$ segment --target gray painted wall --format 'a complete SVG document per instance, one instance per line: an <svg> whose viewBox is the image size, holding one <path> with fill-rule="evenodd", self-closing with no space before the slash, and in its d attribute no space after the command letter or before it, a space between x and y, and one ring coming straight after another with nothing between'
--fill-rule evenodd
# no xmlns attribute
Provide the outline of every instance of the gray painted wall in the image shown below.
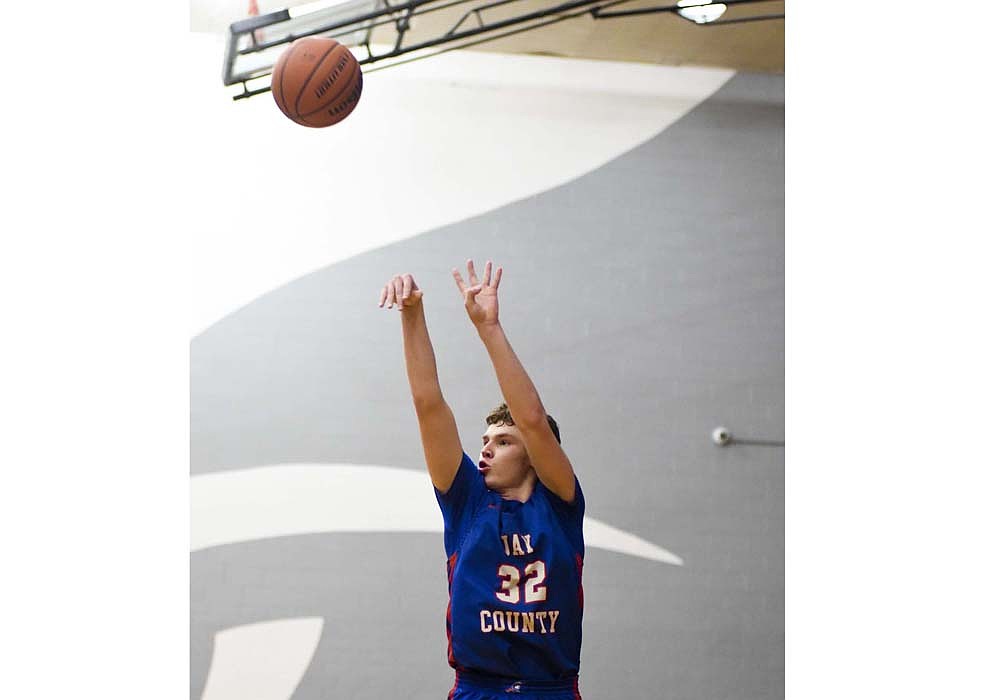
<svg viewBox="0 0 1000 700"><path fill-rule="evenodd" d="M402 361L398 314L377 309L377 290L394 272L411 271L425 290L425 307L446 397L456 414L466 451L476 455L484 414L500 400L491 366L467 319L449 271L469 257L504 265L500 315L512 343L562 428L563 442L587 495L589 515L668 548L686 560L680 567L589 549L584 572L586 599L581 687L584 698L774 699L783 696L783 448L711 444L710 431L720 424L747 438L783 440L783 171L784 108L783 77L742 74L657 137L584 177L548 192L328 267L264 296L197 336L191 347L191 466L194 474L285 462L352 462L424 469ZM326 534L229 545L191 554L191 693L201 697L216 630L276 617L323 616L327 620L321 643L295 698L444 698L451 684L443 622L447 593L442 537L422 534Z"/></svg>

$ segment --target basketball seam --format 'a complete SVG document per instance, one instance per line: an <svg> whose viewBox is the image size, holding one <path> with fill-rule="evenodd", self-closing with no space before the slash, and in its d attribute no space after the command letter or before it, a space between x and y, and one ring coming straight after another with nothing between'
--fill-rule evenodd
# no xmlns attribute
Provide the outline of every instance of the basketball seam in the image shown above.
<svg viewBox="0 0 1000 700"><path fill-rule="evenodd" d="M313 115L328 108L332 104L342 97L348 91L348 87L352 85L356 82L360 81L361 77L360 66L355 59L354 63L356 80L345 83L344 87L328 101L321 106L305 114L299 115L303 118ZM349 54L351 51L347 50Z"/></svg>
<svg viewBox="0 0 1000 700"><path fill-rule="evenodd" d="M274 100L278 105L278 109L288 114L285 110L285 106L282 102L281 97L281 65L285 58L286 52L281 54L281 56L276 64L274 64L274 72L271 76L271 94L274 95Z"/></svg>
<svg viewBox="0 0 1000 700"><path fill-rule="evenodd" d="M280 58L275 70L277 77L278 87L279 107L284 114L290 118L292 117L288 110L287 101L284 96L284 89L283 84L285 63L286 63L291 52L285 51Z"/></svg>
<svg viewBox="0 0 1000 700"><path fill-rule="evenodd" d="M278 78L279 95L281 102L280 106L285 114L288 115L287 101L285 100L283 83L284 75L284 66L288 59L289 52L285 51L279 60L278 70L280 71Z"/></svg>
<svg viewBox="0 0 1000 700"><path fill-rule="evenodd" d="M295 113L300 119L302 115L299 114L299 103L303 94L308 86L309 82L318 69L333 50L342 45L334 41L334 45L329 48L314 65L313 68L305 79L295 101Z"/></svg>
<svg viewBox="0 0 1000 700"><path fill-rule="evenodd" d="M283 52L275 66L272 78L272 90L277 105L284 115L297 124L304 126L310 126L290 112L288 110L287 101L284 94L284 75L286 66L288 59L291 54L290 49Z"/></svg>

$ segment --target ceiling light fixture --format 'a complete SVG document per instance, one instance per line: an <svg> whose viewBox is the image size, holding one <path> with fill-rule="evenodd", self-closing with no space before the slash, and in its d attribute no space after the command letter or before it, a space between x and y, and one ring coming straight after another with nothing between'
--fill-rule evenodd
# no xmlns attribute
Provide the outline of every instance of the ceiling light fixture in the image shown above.
<svg viewBox="0 0 1000 700"><path fill-rule="evenodd" d="M698 24L704 24L712 22L718 19L723 15L726 10L726 4L715 2L711 0L678 0L677 5L681 9L677 11L681 16Z"/></svg>

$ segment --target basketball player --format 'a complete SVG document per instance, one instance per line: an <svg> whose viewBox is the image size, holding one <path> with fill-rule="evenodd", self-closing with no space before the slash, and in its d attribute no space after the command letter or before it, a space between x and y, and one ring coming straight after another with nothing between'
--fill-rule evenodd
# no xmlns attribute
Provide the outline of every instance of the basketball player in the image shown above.
<svg viewBox="0 0 1000 700"><path fill-rule="evenodd" d="M583 606L582 572L584 549L582 530L584 497L569 460L561 447L558 426L545 410L534 385L509 344L498 318L498 289L503 271L487 261L481 282L469 260L467 283L456 269L452 271L471 321L490 356L505 403L487 417L478 464L463 452L453 414L442 395L422 304L423 294L410 274L395 276L382 288L379 306L401 310L405 362L428 470L444 520L450 603L446 615L449 663L457 675L448 700L509 700L512 696L550 700L579 700L578 682Z"/></svg>

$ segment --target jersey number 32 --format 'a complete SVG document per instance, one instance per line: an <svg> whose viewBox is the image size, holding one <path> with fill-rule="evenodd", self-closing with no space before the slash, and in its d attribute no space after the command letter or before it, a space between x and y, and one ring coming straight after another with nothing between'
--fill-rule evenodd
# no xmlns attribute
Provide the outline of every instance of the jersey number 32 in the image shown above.
<svg viewBox="0 0 1000 700"><path fill-rule="evenodd" d="M523 577L525 603L534 603L546 600L547 594L547 589L543 584L546 577L546 570L545 563L541 560L527 564L524 568L524 577L517 567L507 564L503 564L498 567L498 575L500 579L500 590L496 592L496 596L500 601L512 604L520 603L520 590L519 586Z"/></svg>

